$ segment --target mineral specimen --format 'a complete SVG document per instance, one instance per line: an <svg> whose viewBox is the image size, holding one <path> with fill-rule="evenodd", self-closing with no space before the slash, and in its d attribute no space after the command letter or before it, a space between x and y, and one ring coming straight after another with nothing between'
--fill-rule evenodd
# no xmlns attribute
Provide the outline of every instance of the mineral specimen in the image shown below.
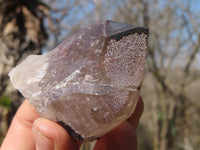
<svg viewBox="0 0 200 150"><path fill-rule="evenodd" d="M9 75L14 87L18 89L29 101L30 104L34 106L41 116L57 122L61 125L75 138L79 140L90 141L94 140L104 135L128 118L133 112L139 96L141 84L143 79L146 53L147 35L148 29L111 21L106 21L96 25L90 26L69 38L53 50L46 54L37 56L31 55L19 65L12 70Z"/></svg>

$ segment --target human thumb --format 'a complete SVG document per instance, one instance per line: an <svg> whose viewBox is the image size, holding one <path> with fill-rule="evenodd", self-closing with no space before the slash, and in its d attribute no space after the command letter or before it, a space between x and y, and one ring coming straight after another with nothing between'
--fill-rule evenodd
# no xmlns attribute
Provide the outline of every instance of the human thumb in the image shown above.
<svg viewBox="0 0 200 150"><path fill-rule="evenodd" d="M65 129L58 124L52 121L43 118L39 118L34 121L32 130L34 138L36 145L36 150L78 150L78 145L76 141L69 135Z"/></svg>

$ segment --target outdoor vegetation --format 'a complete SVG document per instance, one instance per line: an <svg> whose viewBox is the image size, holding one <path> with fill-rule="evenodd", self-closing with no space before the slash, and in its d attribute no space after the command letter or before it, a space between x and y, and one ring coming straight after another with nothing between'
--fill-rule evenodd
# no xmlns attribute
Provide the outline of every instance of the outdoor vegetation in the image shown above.
<svg viewBox="0 0 200 150"><path fill-rule="evenodd" d="M39 54L44 53L54 48L66 38L80 29L92 24L107 19L139 26L144 26L149 28L148 50L145 77L141 93L145 106L144 112L139 126L137 130L138 134L138 138L139 150L197 150L200 146L200 63L200 11L200 0L95 0L14 0L0 0L0 143L2 142L13 117L17 109L23 100L23 98L12 86L8 77L8 72L30 54Z"/></svg>

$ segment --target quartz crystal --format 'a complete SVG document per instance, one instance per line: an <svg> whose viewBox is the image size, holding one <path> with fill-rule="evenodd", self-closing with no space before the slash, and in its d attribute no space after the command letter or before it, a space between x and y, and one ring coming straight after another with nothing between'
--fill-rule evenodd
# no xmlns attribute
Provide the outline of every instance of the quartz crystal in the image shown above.
<svg viewBox="0 0 200 150"><path fill-rule="evenodd" d="M147 39L148 29L131 25L110 21L105 21L102 23L90 26L80 31L66 40L53 50L48 53L41 55L32 55L28 57L19 65L10 71L9 75L13 85L16 88L28 99L30 104L33 105L42 117L55 121L61 125L76 139L86 141L92 141L106 134L129 117L133 112L139 96L141 84L143 80L145 63Z"/></svg>

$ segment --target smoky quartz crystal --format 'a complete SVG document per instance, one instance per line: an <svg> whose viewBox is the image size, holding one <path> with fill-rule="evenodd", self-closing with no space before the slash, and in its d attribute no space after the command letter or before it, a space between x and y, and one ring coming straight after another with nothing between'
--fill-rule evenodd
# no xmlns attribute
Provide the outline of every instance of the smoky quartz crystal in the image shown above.
<svg viewBox="0 0 200 150"><path fill-rule="evenodd" d="M59 123L76 139L86 141L92 141L106 134L129 117L133 112L139 96L144 74L148 28L141 27L110 21L103 21L105 22L90 26L80 31L66 40L53 50L48 53L41 55L33 55L29 56L19 65L11 70L9 75L13 85L16 88L28 99L30 104L34 106L41 116Z"/></svg>

